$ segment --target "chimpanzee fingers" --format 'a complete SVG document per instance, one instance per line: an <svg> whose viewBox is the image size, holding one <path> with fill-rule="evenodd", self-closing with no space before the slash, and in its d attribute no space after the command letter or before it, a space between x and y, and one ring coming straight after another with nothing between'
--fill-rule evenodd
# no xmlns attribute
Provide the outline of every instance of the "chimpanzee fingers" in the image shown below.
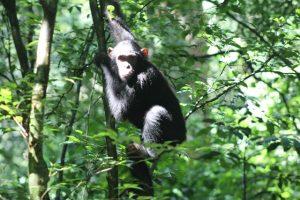
<svg viewBox="0 0 300 200"><path fill-rule="evenodd" d="M94 63L98 66L100 66L102 64L107 66L108 64L109 66L109 60L110 60L109 56L105 53L99 52L97 52L94 57Z"/></svg>

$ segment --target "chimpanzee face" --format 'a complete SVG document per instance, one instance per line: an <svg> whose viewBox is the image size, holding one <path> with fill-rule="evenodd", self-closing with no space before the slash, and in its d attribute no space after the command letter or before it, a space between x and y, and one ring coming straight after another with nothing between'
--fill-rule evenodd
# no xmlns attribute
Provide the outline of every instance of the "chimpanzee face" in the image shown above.
<svg viewBox="0 0 300 200"><path fill-rule="evenodd" d="M142 55L146 56L145 52L149 52L148 51L144 49L140 49L132 44L130 41L123 41L119 43L118 43L116 47L114 48L108 48L108 53L111 58L116 63L118 72L120 79L124 81L128 81L134 75L136 71L138 66L137 65L138 57Z"/></svg>

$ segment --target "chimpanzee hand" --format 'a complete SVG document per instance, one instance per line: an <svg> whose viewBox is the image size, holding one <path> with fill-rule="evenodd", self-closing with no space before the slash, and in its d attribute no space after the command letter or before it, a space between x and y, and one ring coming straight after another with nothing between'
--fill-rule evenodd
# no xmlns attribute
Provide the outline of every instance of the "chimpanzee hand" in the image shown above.
<svg viewBox="0 0 300 200"><path fill-rule="evenodd" d="M110 60L109 56L105 53L101 52L97 52L94 58L94 63L98 66L102 65L101 64L106 66L107 68L110 64Z"/></svg>

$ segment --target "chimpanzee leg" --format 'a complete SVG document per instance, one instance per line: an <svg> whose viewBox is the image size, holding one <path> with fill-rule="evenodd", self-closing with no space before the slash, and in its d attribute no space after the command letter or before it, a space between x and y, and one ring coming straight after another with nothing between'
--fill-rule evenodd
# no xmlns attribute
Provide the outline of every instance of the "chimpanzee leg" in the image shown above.
<svg viewBox="0 0 300 200"><path fill-rule="evenodd" d="M133 161L131 168L131 172L133 177L137 179L139 186L143 190L130 190L138 195L149 196L153 196L154 193L152 181L152 176L150 170L145 161L145 159L150 158L155 158L155 154L152 148L145 147L141 144L129 144L127 147L127 154L129 159ZM160 106L154 106L145 114L144 124L142 132L142 136L143 142L148 143L162 143L165 139L162 137L163 131L168 130L169 124L171 117L166 109Z"/></svg>
<svg viewBox="0 0 300 200"><path fill-rule="evenodd" d="M138 196L153 196L154 194L153 186L152 181L152 175L150 170L145 160L144 149L143 145L137 144L129 144L127 147L127 153L128 159L133 161L132 165L131 166L130 171L132 175L137 181L138 184L141 189L128 189L128 192L132 192Z"/></svg>
<svg viewBox="0 0 300 200"><path fill-rule="evenodd" d="M156 105L158 106L154 106L146 113L142 133L142 138L144 143L163 143L166 139L166 135L170 133L167 132L171 131L171 122L172 118L168 111L164 108L164 107ZM156 156L154 150L150 148L145 148L147 152L150 157L154 157Z"/></svg>

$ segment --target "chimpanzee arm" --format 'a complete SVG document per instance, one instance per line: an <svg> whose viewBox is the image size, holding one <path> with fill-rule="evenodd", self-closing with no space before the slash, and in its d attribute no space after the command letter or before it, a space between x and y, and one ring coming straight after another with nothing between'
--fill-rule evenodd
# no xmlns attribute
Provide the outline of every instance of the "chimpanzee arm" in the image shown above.
<svg viewBox="0 0 300 200"><path fill-rule="evenodd" d="M110 59L108 55L107 54L98 52L98 54L97 52L94 58L94 63L98 66L100 66L102 64L106 66L107 68L110 64Z"/></svg>
<svg viewBox="0 0 300 200"><path fill-rule="evenodd" d="M122 119L127 109L128 105L128 104L131 100L130 99L132 91L126 87L126 83L122 82L117 73L117 72L114 71L112 67L112 63L110 57L105 54L101 53L97 53L94 59L95 62L97 66L101 67L106 81L106 85L105 89L107 96L110 109L114 117L118 120Z"/></svg>
<svg viewBox="0 0 300 200"><path fill-rule="evenodd" d="M108 4L114 6L114 12L110 14L108 10L106 10L105 14L108 20L111 32L114 38L117 43L121 41L128 40L136 41L133 35L127 26L124 22L124 17L121 11L121 9L118 1L114 0L110 0Z"/></svg>
<svg viewBox="0 0 300 200"><path fill-rule="evenodd" d="M103 53L97 53L95 56L94 61L97 66L101 68L104 74L107 84L107 86L112 87L116 87L114 86L120 87L121 83L121 81L116 72L112 70L111 61L110 57L107 55Z"/></svg>

